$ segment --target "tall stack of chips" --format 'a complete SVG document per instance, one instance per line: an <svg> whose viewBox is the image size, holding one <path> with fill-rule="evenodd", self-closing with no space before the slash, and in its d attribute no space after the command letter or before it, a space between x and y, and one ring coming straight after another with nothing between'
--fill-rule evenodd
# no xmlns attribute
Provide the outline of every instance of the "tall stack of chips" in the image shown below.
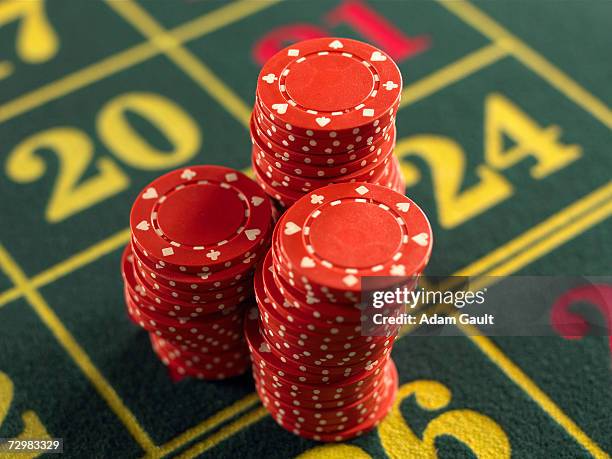
<svg viewBox="0 0 612 459"><path fill-rule="evenodd" d="M130 217L132 237L124 252L122 263L126 305L131 319L149 332L154 350L175 377L190 376L203 379L222 379L243 373L249 366L249 357L243 334L243 322L246 305L252 304L254 268L269 249L273 225L271 201L255 182L238 171L220 166L194 166L171 172L154 180L138 196L133 205Z"/></svg>
<svg viewBox="0 0 612 459"><path fill-rule="evenodd" d="M255 276L255 288L258 310L250 310L245 327L247 340L253 361L253 373L260 398L280 425L300 436L325 441L345 441L374 427L391 408L397 389L397 375L390 353L398 328L385 328L386 333L366 336L360 298L363 276L385 276L390 281L401 278L414 278L422 272L430 257L432 245L431 227L425 215L415 203L403 195L383 186L362 182L329 185L305 195L284 213L274 230L271 249Z"/></svg>
<svg viewBox="0 0 612 459"><path fill-rule="evenodd" d="M350 39L338 38L321 38L297 43L277 53L264 65L258 80L255 105L251 118L252 162L255 176L266 192L284 207L289 207L303 195L328 184L346 182L366 182L384 185L402 193L405 187L396 158L393 154L396 136L395 117L401 97L402 81L399 69L389 56L371 45Z"/></svg>

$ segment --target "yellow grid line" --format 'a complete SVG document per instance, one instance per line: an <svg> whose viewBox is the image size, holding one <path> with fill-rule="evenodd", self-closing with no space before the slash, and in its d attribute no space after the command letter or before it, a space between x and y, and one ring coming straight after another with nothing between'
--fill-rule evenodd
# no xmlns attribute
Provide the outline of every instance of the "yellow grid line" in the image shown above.
<svg viewBox="0 0 612 459"><path fill-rule="evenodd" d="M594 457L598 459L610 458L610 456L604 451L562 410L557 405L545 392L541 390L533 380L519 367L500 350L489 338L472 333L462 328L467 337L513 382L534 401L559 425L567 432L584 448ZM609 205L607 217L610 215L612 207Z"/></svg>
<svg viewBox="0 0 612 459"><path fill-rule="evenodd" d="M37 289L51 283L64 276L76 270L97 260L103 256L114 251L128 242L130 238L130 229L126 228L74 255L31 278L29 282L30 286ZM21 291L17 286L0 294L0 308L9 302L21 297Z"/></svg>
<svg viewBox="0 0 612 459"><path fill-rule="evenodd" d="M528 265L532 261L549 252L566 242L568 237L578 234L594 225L600 221L592 221L593 216L598 217L602 207L605 211L607 205L612 201L612 181L583 197L524 232L520 235L487 254L480 259L455 272L451 277L470 277L470 289L477 290L484 288L494 281L493 276L500 277L509 275ZM453 306L446 304L437 304L426 309L428 313L436 312L446 314L453 310ZM400 335L403 336L418 328L418 325L407 325L402 328ZM584 228L584 223L590 223Z"/></svg>
<svg viewBox="0 0 612 459"><path fill-rule="evenodd" d="M145 456L153 458L162 457L176 450L182 446L210 431L233 417L239 413L243 412L255 406L259 401L257 394L253 392L242 399L219 411L199 424L187 430L156 449L152 454Z"/></svg>
<svg viewBox="0 0 612 459"><path fill-rule="evenodd" d="M440 4L463 21L504 48L521 62L579 106L589 113L609 128L612 128L612 111L602 102L542 56L495 21L475 6L464 0L439 0Z"/></svg>
<svg viewBox="0 0 612 459"><path fill-rule="evenodd" d="M412 103L425 98L451 84L465 78L471 74L496 62L502 58L508 55L507 51L496 43L491 43L475 51L469 53L463 57L451 63L403 89L401 98L400 109Z"/></svg>
<svg viewBox="0 0 612 459"><path fill-rule="evenodd" d="M455 277L480 275L495 266L524 251L531 245L540 239L547 237L581 217L586 212L590 211L594 208L603 204L612 199L612 182L609 182L581 198L524 232L520 236L515 238L481 258L456 272ZM487 275L503 275L501 274L492 274L490 270Z"/></svg>
<svg viewBox="0 0 612 459"><path fill-rule="evenodd" d="M156 447L145 430L140 426L132 412L128 409L114 389L93 363L88 355L75 339L37 290L30 285L26 276L2 244L0 244L0 266L13 283L23 292L25 298L42 321L52 333L67 353L124 425L128 431L145 452L151 451Z"/></svg>
<svg viewBox="0 0 612 459"><path fill-rule="evenodd" d="M168 31L159 24L148 12L131 0L124 0L120 2L107 0L106 3L118 14L135 28L152 43L176 65L214 99L246 127L249 123L251 109L199 59L188 50Z"/></svg>
<svg viewBox="0 0 612 459"><path fill-rule="evenodd" d="M268 415L267 411L262 405L256 409L244 415L204 440L198 443L177 457L176 459L189 459L198 456L247 427L259 421Z"/></svg>
<svg viewBox="0 0 612 459"><path fill-rule="evenodd" d="M21 95L10 101L0 105L0 123L4 122L45 104L145 61L160 54L160 48L150 40L142 43L115 54ZM256 1L246 0L239 0L208 13L175 28L170 32L178 43L188 41L206 35L232 23L256 13L275 4L275 0Z"/></svg>

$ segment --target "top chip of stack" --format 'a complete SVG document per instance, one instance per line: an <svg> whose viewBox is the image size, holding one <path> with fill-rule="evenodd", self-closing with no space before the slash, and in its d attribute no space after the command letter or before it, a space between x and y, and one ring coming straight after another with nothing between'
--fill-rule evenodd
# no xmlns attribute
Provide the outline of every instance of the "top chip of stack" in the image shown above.
<svg viewBox="0 0 612 459"><path fill-rule="evenodd" d="M364 181L389 186L403 192L397 161L392 158L395 141L395 116L401 98L402 80L399 69L389 56L371 45L354 40L342 38L321 38L297 43L280 51L265 64L259 76L255 105L251 121L251 132L253 147L252 158L255 174L267 193L288 206L292 204L304 194L331 183Z"/></svg>
<svg viewBox="0 0 612 459"><path fill-rule="evenodd" d="M175 377L191 376L206 379L222 379L243 373L249 367L249 357L242 331L244 312L252 303L253 291L252 279L256 263L267 253L272 233L273 217L271 202L255 182L240 172L221 166L192 166L171 172L154 180L135 198L130 217L132 239L123 256L122 263L126 303L130 317L150 334L153 348Z"/></svg>
<svg viewBox="0 0 612 459"><path fill-rule="evenodd" d="M220 272L234 265L260 248L272 226L272 214L270 203L256 183L238 171L220 166L195 166L188 168L176 170L158 178L140 193L133 205L130 217L133 244L152 261L163 267L204 277L209 273Z"/></svg>

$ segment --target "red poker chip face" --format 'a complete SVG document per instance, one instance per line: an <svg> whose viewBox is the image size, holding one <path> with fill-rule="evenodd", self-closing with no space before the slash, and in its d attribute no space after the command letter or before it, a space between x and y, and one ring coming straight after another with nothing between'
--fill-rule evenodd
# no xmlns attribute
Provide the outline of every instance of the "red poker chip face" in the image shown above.
<svg viewBox="0 0 612 459"><path fill-rule="evenodd" d="M130 217L130 223L134 241L146 257L187 272L201 272L203 267L220 267L225 263L242 257L244 253L253 251L267 233L272 219L270 203L257 184L240 172L220 166L195 166L171 172L155 180L140 193L133 206Z"/></svg>
<svg viewBox="0 0 612 459"><path fill-rule="evenodd" d="M345 132L358 127L370 125L390 110L400 98L402 82L399 70L391 58L381 51L367 44L344 38L323 38L300 42L284 49L271 58L264 66L259 76L257 94L263 107L273 112L278 124L306 130L321 132Z"/></svg>
<svg viewBox="0 0 612 459"><path fill-rule="evenodd" d="M432 231L426 216L418 206L408 198L384 187L367 183L351 183L331 185L317 190L303 197L285 213L279 222L279 244L297 275L306 277L310 283L342 291L360 292L360 276L412 276L420 273L428 262L432 245Z"/></svg>

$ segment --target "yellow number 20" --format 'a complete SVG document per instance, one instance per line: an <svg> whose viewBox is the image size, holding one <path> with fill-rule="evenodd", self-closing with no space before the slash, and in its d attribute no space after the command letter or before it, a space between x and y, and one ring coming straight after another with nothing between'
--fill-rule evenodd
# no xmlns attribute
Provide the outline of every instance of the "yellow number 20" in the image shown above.
<svg viewBox="0 0 612 459"><path fill-rule="evenodd" d="M120 192L129 186L129 178L113 158L103 156L94 162L96 173L90 178L82 179L94 160L94 146L87 134L79 129L67 126L52 128L33 135L16 146L9 155L6 166L7 176L19 183L30 183L43 177L48 167L40 153L44 149L53 152L59 160L58 175L46 211L46 219L53 223L61 221ZM191 117L172 101L157 94L135 92L118 96L105 105L99 113L97 126L101 140L115 156L130 166L148 170L170 168L186 162L198 152L201 142L201 135L198 127ZM149 121L166 136L172 146L171 151L166 152L156 149L139 136L129 123L125 115L128 110L136 113Z"/></svg>

